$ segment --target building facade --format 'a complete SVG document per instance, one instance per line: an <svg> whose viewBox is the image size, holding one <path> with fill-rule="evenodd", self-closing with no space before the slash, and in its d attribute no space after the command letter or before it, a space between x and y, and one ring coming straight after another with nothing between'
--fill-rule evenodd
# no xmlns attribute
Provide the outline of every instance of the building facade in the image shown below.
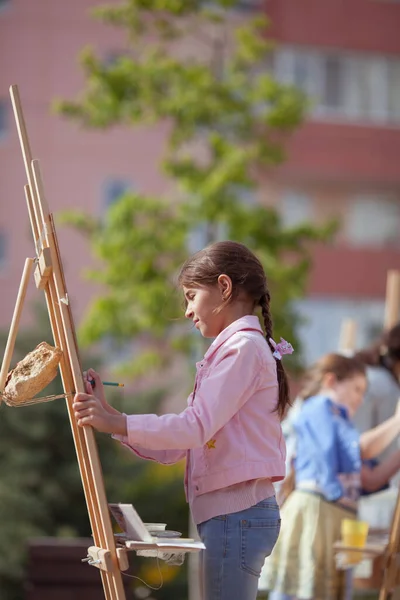
<svg viewBox="0 0 400 600"><path fill-rule="evenodd" d="M341 323L344 317L354 318L358 326L357 342L360 347L382 328L387 269L400 269L400 171L397 165L400 142L400 3L393 1L366 0L326 1L267 0L266 6L271 22L270 34L277 42L273 69L280 80L300 86L309 96L311 102L308 121L295 133L288 146L288 159L277 172L275 184L279 190L279 205L288 224L294 224L305 219L320 222L329 217L340 218L341 227L334 243L316 248L307 299L299 304L306 319L303 335L308 357L312 359L337 346Z"/></svg>
<svg viewBox="0 0 400 600"><path fill-rule="evenodd" d="M301 333L309 360L337 346L342 318L355 318L359 325L359 346L382 326L387 269L400 268L400 87L400 2L380 0L302 0L267 0L264 5L271 20L270 35L278 42L272 63L275 74L283 81L301 86L312 100L308 119L287 144L287 160L260 191L260 202L276 203L288 226L308 219L319 223L331 217L340 218L341 226L334 243L316 247L307 296L298 306L306 320ZM99 0L70 0L64 3L47 0L0 0L0 241L0 328L9 328L25 257L32 255L33 248L23 190L25 175L8 92L9 84L19 85L34 157L40 158L48 200L58 223L58 213L76 206L100 218L109 204L129 187L152 194L165 194L169 185L157 169L165 138L162 127L151 129L88 131L52 113L51 105L55 98L74 98L83 87L83 74L77 58L84 45L91 44L106 61L125 48L118 29L104 26L90 17L89 10L99 4ZM96 289L83 280L81 272L91 264L88 246L75 231L58 226L58 234L74 316L78 323ZM258 10L260 3L243 1L239 10ZM32 283L26 304L40 298ZM27 309L22 323L28 325L33 314Z"/></svg>
<svg viewBox="0 0 400 600"><path fill-rule="evenodd" d="M83 272L91 263L88 245L77 233L61 225L59 215L67 209L83 210L101 219L107 207L127 188L141 189L151 194L161 194L165 192L166 183L159 173L158 166L165 136L162 129L128 131L117 128L104 132L84 130L72 122L53 113L52 104L57 98L74 99L84 85L83 72L78 61L81 50L89 44L107 61L124 46L119 30L102 25L90 16L90 10L100 3L96 0L73 0L66 2L54 2L46 0L0 0L0 185L0 328L9 328L25 258L33 255L34 249L24 194L26 179L8 88L12 84L18 84L31 144L33 157L40 160L47 200L54 214L71 304L76 323L81 319L89 300L97 290L83 279ZM37 292L32 281L26 303L27 308L35 301L44 302L42 293ZM33 312L28 309L23 313L22 326L31 324Z"/></svg>

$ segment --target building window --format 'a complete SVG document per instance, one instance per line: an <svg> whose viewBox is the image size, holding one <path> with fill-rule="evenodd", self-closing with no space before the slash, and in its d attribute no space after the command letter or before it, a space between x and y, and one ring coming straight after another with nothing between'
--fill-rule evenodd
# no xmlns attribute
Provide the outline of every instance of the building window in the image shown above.
<svg viewBox="0 0 400 600"><path fill-rule="evenodd" d="M340 108L342 102L344 83L344 66L342 61L336 56L331 55L324 58L323 63L323 68L325 75L323 83L323 90L321 100L324 106L334 110Z"/></svg>
<svg viewBox="0 0 400 600"><path fill-rule="evenodd" d="M344 92L342 110L349 116L353 118L359 117L371 121L381 121L390 120L388 108L388 93L391 84L388 78L388 62L384 58L372 57L368 59L357 57L348 57L343 62L346 73L345 88Z"/></svg>
<svg viewBox="0 0 400 600"><path fill-rule="evenodd" d="M0 99L0 140L4 138L6 135L8 127L8 105L5 99Z"/></svg>
<svg viewBox="0 0 400 600"><path fill-rule="evenodd" d="M311 52L296 52L289 48L282 48L274 55L273 62L273 68L278 79L287 84L291 84L301 88L305 93L315 97L321 93L320 85L316 87L316 83L321 81L321 65L318 59L318 54Z"/></svg>
<svg viewBox="0 0 400 600"><path fill-rule="evenodd" d="M329 52L312 49L286 47L277 51L274 62L275 72L280 81L298 86L314 101L313 115L325 117L343 117L348 119L375 122L400 123L400 60L378 55L369 55L352 52Z"/></svg>
<svg viewBox="0 0 400 600"><path fill-rule="evenodd" d="M355 199L350 208L347 224L347 236L350 243L356 246L367 246L378 247L399 245L400 217L400 201L395 199L368 196Z"/></svg>
<svg viewBox="0 0 400 600"><path fill-rule="evenodd" d="M311 198L307 195L301 192L292 190L284 193L284 194L280 202L280 211L283 225L286 227L295 227L303 223L313 221L313 207Z"/></svg>
<svg viewBox="0 0 400 600"><path fill-rule="evenodd" d="M128 190L132 190L133 188L132 184L126 180L121 178L111 178L105 183L104 196L104 210L108 210L112 204L113 204L123 196Z"/></svg>
<svg viewBox="0 0 400 600"><path fill-rule="evenodd" d="M400 121L400 61L391 60L388 65L388 78L390 82L388 92L388 109L390 117L394 121Z"/></svg>

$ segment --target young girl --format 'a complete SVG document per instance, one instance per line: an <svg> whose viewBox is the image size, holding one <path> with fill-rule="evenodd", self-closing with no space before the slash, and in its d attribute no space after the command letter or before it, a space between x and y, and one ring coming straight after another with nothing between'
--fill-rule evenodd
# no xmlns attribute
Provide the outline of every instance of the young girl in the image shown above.
<svg viewBox="0 0 400 600"><path fill-rule="evenodd" d="M400 451L395 452L373 469L362 463L362 459L371 459L381 452L400 432L400 411L379 426L359 436L351 420L362 402L367 385L365 365L358 359L335 354L329 354L320 359L310 371L307 382L301 395L303 402L294 424L296 434L295 489L286 500L282 509L283 526L278 542L271 557L267 559L262 575L262 587L274 591L269 595L270 600L311 599L335 600L341 596L344 584L344 572L336 570L333 543L341 538L341 521L345 518L356 518L357 502L362 487L369 491L378 490L400 467Z"/></svg>
<svg viewBox="0 0 400 600"><path fill-rule="evenodd" d="M256 600L258 580L265 557L271 553L280 531L279 509L275 500L273 482L282 479L285 473L285 448L280 422L289 402L288 384L281 360L282 354L293 351L289 344L276 344L272 339L272 324L270 312L270 297L263 267L253 253L241 244L228 241L213 244L197 253L183 265L179 278L186 301L186 315L205 338L216 338L198 364L194 388L188 399L188 407L181 414L153 415L122 415L106 403L100 377L92 371L87 374L94 377L96 394L79 394L75 395L74 409L79 426L90 425L100 431L111 433L140 456L167 464L186 458L185 490L193 518L206 549L202 561L202 584L205 600ZM252 314L257 307L261 308L265 330L264 336L258 317Z"/></svg>

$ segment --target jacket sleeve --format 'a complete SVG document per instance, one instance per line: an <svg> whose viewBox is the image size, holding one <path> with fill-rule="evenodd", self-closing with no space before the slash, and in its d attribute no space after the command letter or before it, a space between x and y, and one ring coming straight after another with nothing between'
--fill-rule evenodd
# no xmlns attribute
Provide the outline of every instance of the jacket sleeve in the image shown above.
<svg viewBox="0 0 400 600"><path fill-rule="evenodd" d="M186 458L186 450L147 450L138 446L133 446L129 444L128 437L117 435L113 435L112 437L120 442L131 451L139 457L145 459L154 461L166 465L172 465Z"/></svg>
<svg viewBox="0 0 400 600"><path fill-rule="evenodd" d="M153 450L169 449L184 450L202 446L238 412L259 385L261 369L269 368L260 359L257 346L254 341L244 336L238 336L223 353L208 375L202 381L196 392L193 404L181 413L159 416L150 414L144 415L132 415L127 417L128 440L130 446L139 446ZM275 365L271 363L271 387L276 385Z"/></svg>

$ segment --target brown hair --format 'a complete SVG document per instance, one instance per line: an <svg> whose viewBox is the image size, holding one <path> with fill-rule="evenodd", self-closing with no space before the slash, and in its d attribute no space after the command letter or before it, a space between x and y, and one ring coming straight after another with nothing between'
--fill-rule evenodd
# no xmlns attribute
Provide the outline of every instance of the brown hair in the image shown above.
<svg viewBox="0 0 400 600"><path fill-rule="evenodd" d="M362 375L366 376L366 369L364 363L359 359L355 357L349 357L339 354L331 353L323 356L308 370L305 377L304 386L299 395L299 397L305 400L319 393L321 388L324 376L329 373L334 374L338 381L343 381L357 375Z"/></svg>
<svg viewBox="0 0 400 600"><path fill-rule="evenodd" d="M400 362L400 323L397 324L389 330L383 333L377 341L365 349L358 352L355 356L364 362L367 366L382 366L389 370L395 377L397 382L398 381L394 371L394 366Z"/></svg>
<svg viewBox="0 0 400 600"><path fill-rule="evenodd" d="M213 286L217 284L218 278L222 273L229 276L232 282L232 293L228 301L233 301L242 291L254 302L254 307L260 306L263 318L267 342L272 351L275 351L268 338L273 337L273 327L270 309L270 295L263 266L257 257L243 244L231 241L223 241L214 243L190 257L183 265L178 278L179 285L187 287L195 285ZM276 409L280 417L283 417L290 402L288 380L281 360L276 360L279 391L278 405Z"/></svg>

